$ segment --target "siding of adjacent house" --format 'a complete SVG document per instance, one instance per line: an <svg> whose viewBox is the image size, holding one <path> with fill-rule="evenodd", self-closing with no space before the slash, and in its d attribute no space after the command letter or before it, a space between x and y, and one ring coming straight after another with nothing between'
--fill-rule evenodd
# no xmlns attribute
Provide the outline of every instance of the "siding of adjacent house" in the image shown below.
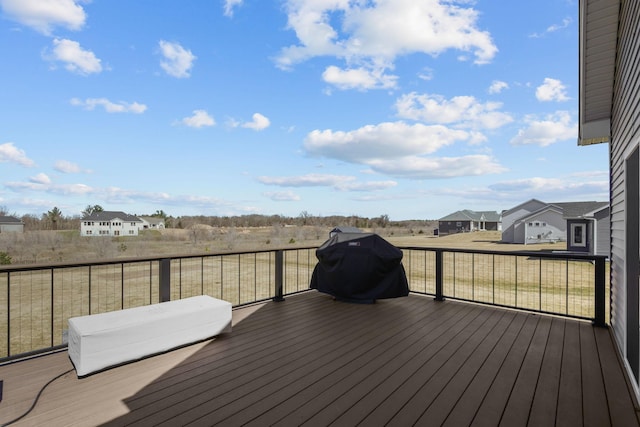
<svg viewBox="0 0 640 427"><path fill-rule="evenodd" d="M546 204L537 200L531 200L502 213L502 242L524 242L525 231L525 225L517 220L521 219L525 215L543 208Z"/></svg>
<svg viewBox="0 0 640 427"><path fill-rule="evenodd" d="M627 161L640 143L640 66L640 39L637 34L640 23L640 3L636 0L622 0L620 6L618 37L618 49L616 63L615 81L611 122L610 164L611 209L611 322L617 340L630 363L637 365L636 355L629 355L628 331L638 330L639 324L627 324L627 278L631 287L637 293L638 277L627 277L628 261L637 265L638 259L626 259L630 256L627 246L626 226L634 227L634 224L625 224L625 220L638 222L638 212L628 212L625 191L625 177ZM632 321L638 320L631 317Z"/></svg>
<svg viewBox="0 0 640 427"><path fill-rule="evenodd" d="M565 240L566 232L566 222L561 211L550 208L522 219L524 232L523 241L515 242L529 244Z"/></svg>

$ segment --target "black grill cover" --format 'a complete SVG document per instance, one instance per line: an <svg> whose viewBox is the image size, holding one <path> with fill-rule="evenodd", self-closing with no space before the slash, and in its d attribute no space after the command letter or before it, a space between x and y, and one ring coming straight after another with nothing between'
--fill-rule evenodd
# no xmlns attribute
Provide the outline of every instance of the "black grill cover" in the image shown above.
<svg viewBox="0 0 640 427"><path fill-rule="evenodd" d="M391 298L407 296L409 292L405 271L401 262L403 256L402 251L391 244L378 235L371 233L337 233L319 247L315 252L319 262L313 270L310 287L319 291L332 295L338 299L356 302L373 302L377 299Z"/></svg>

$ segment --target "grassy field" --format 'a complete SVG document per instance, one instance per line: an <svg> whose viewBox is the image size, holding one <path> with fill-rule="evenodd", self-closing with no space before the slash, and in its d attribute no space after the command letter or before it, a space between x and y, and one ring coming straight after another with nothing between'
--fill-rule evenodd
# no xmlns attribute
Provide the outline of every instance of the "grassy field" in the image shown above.
<svg viewBox="0 0 640 427"><path fill-rule="evenodd" d="M204 226L191 229L169 229L161 231L146 231L136 237L80 237L78 230L50 231L36 231L21 233L0 233L0 251L8 253L14 265L27 265L66 262L81 262L106 259L183 255L237 251L247 251L302 247L318 247L329 237L329 229L313 226L286 226L243 228L216 228ZM567 246L563 242L548 244L524 245L500 244L501 232L491 231L464 233L438 237L433 236L432 229L418 230L396 227L364 230L377 233L397 246L441 247L495 250L499 251L552 249L563 250Z"/></svg>

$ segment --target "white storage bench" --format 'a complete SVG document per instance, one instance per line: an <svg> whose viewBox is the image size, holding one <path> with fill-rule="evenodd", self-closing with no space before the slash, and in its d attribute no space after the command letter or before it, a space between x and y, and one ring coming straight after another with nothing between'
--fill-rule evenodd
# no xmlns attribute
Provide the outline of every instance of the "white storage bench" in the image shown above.
<svg viewBox="0 0 640 427"><path fill-rule="evenodd" d="M209 296L198 296L189 298L105 313L69 318L68 347L68 354L75 367L78 376L84 376L103 369L169 350L184 345L213 337L222 333L231 332L232 304Z"/></svg>

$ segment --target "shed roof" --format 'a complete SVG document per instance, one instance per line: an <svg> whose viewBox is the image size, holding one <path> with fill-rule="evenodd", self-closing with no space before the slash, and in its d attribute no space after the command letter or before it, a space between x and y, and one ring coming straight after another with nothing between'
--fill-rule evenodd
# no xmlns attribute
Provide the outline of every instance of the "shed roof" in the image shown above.
<svg viewBox="0 0 640 427"><path fill-rule="evenodd" d="M608 202L586 201L582 202L569 202L553 203L551 204L557 206L562 209L564 218L571 218L582 217L596 211L608 206Z"/></svg>
<svg viewBox="0 0 640 427"><path fill-rule="evenodd" d="M0 216L0 223L9 224L22 224L22 221L19 219L15 217L11 216Z"/></svg>
<svg viewBox="0 0 640 427"><path fill-rule="evenodd" d="M331 231L332 233L336 232L349 233L362 233L364 232L360 229L356 227L350 226L336 226L338 227L334 227Z"/></svg>

